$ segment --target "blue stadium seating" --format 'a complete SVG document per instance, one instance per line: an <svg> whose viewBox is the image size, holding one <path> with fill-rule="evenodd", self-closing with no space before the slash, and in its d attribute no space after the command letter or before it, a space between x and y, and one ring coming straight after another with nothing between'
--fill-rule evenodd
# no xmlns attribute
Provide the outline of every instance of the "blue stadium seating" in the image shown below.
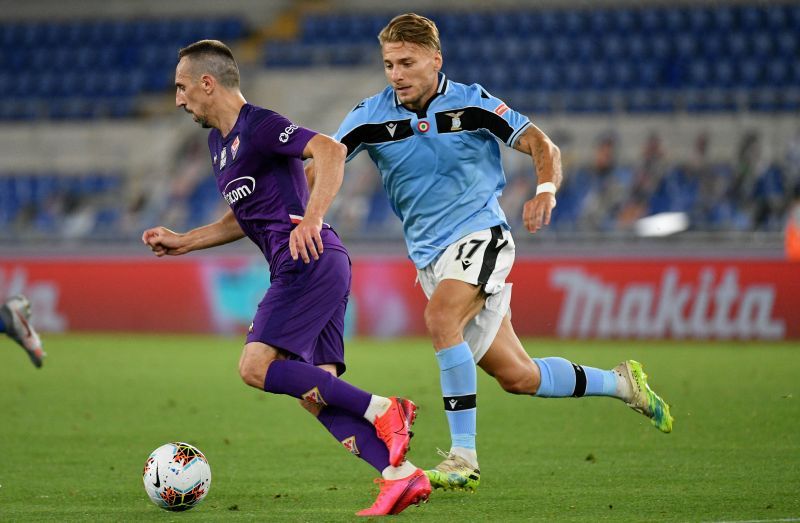
<svg viewBox="0 0 800 523"><path fill-rule="evenodd" d="M622 107L632 110L739 110L741 106L732 102L731 90L742 90L749 99L761 101L744 105L751 110L791 110L785 95L774 88L800 88L797 57L800 53L800 5L789 3L743 5L647 7L517 10L476 12L439 12L425 13L438 23L445 55L445 71L454 79L468 83L479 82L501 98L513 93L568 90L599 93L610 89L611 95L592 94L586 102L571 94L548 97L555 105L548 110L585 111L589 106L614 111L618 106L606 102L615 96L631 100ZM267 43L266 66L358 65L371 62L375 53L375 37L392 15L368 14L361 15L317 14L303 18L299 40ZM495 66L501 61L509 72L503 76ZM522 110L531 110L516 101L514 105ZM528 102L541 97L522 95ZM647 99L646 91L655 93L655 99Z"/></svg>
<svg viewBox="0 0 800 523"><path fill-rule="evenodd" d="M110 20L83 20L59 22L9 21L0 23L0 119L22 120L46 117L55 119L124 118L134 115L135 98L139 93L163 91L171 87L177 48L202 38L217 38L227 41L243 38L245 31L243 21L235 17L225 18ZM121 99L112 105L97 97Z"/></svg>

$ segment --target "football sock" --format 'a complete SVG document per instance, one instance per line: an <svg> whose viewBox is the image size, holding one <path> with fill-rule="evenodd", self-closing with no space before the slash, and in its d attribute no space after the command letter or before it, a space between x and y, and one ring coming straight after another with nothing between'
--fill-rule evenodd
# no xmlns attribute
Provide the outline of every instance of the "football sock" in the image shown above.
<svg viewBox="0 0 800 523"><path fill-rule="evenodd" d="M440 369L440 378L446 414L451 434L452 446L472 449L476 449L476 402L477 380L476 368L470 348L466 341L452 347L437 352L436 356Z"/></svg>
<svg viewBox="0 0 800 523"><path fill-rule="evenodd" d="M612 370L603 370L591 367L578 365L559 357L532 358L540 370L541 382L536 396L543 397L617 396L617 384L618 376Z"/></svg>
<svg viewBox="0 0 800 523"><path fill-rule="evenodd" d="M406 460L398 467L394 467L390 466L386 468L382 471L382 477L385 479L393 480L405 478L409 476L415 472L417 467L412 464L411 462Z"/></svg>
<svg viewBox="0 0 800 523"><path fill-rule="evenodd" d="M389 468L394 468L389 466L389 454L385 443L377 436L375 428L372 424L362 417L354 415L337 407L328 406L323 408L317 418L322 424L349 452L370 464L380 473Z"/></svg>
<svg viewBox="0 0 800 523"><path fill-rule="evenodd" d="M2 317L0 317L0 333L5 333L6 331L6 327L4 322L3 321Z"/></svg>
<svg viewBox="0 0 800 523"><path fill-rule="evenodd" d="M387 412L391 405L391 401L387 398L379 396L372 395L368 406L364 414L365 419L370 422L374 422L375 418Z"/></svg>
<svg viewBox="0 0 800 523"><path fill-rule="evenodd" d="M275 360L270 363L264 383L264 390L271 393L288 395L300 399L323 405L335 406L359 417L363 416L369 405L372 395L348 383L313 365L303 362L292 360Z"/></svg>

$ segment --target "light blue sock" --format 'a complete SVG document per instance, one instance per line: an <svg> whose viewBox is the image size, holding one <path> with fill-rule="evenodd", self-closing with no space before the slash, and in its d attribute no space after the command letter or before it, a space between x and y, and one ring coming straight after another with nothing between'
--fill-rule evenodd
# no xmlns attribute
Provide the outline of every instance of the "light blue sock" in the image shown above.
<svg viewBox="0 0 800 523"><path fill-rule="evenodd" d="M475 449L476 429L476 405L477 375L476 368L470 348L466 341L452 347L444 349L435 354L440 368L440 378L446 414L451 434L452 446Z"/></svg>
<svg viewBox="0 0 800 523"><path fill-rule="evenodd" d="M542 397L617 396L617 375L612 371L577 365L563 358L557 357L533 358L540 370L541 383L535 396Z"/></svg>

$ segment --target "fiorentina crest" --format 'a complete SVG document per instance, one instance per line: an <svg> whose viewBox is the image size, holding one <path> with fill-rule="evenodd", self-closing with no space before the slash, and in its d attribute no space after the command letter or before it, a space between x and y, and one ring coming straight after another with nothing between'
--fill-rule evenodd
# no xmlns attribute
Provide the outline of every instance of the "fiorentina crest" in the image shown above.
<svg viewBox="0 0 800 523"><path fill-rule="evenodd" d="M356 444L356 440L355 436L351 436L341 441L343 445L351 454L359 456L360 452Z"/></svg>
<svg viewBox="0 0 800 523"><path fill-rule="evenodd" d="M301 397L303 400L323 406L327 405L319 391L318 387L315 387L303 394Z"/></svg>

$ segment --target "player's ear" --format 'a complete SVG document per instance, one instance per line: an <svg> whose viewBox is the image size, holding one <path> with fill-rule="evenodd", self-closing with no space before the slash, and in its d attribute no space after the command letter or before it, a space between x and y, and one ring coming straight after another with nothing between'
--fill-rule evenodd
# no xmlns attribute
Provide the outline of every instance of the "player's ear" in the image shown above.
<svg viewBox="0 0 800 523"><path fill-rule="evenodd" d="M202 88L206 94L211 94L216 86L216 79L212 76L207 74L203 74L200 79L200 83Z"/></svg>
<svg viewBox="0 0 800 523"><path fill-rule="evenodd" d="M436 51L434 58L434 67L437 73L442 69L443 61L443 59L441 51Z"/></svg>

